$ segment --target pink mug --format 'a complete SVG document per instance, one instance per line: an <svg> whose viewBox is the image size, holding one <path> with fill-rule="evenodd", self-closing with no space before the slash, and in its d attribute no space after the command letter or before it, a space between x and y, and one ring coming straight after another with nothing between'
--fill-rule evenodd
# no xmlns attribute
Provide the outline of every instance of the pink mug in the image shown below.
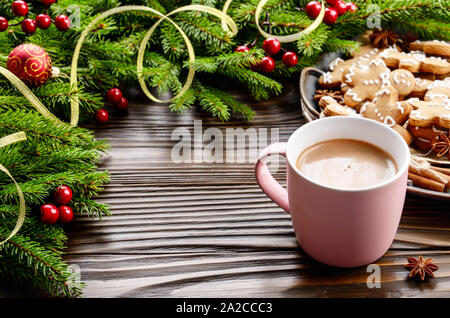
<svg viewBox="0 0 450 318"><path fill-rule="evenodd" d="M298 243L309 256L324 264L339 267L356 267L369 264L380 258L390 247L397 231L405 201L410 153L408 146L402 137L391 128L372 120L356 117L331 117L314 121L299 128L292 134L287 143L272 144L261 152L255 168L256 179L261 188L273 201L290 214ZM305 149L320 142L334 139L353 139L365 141L384 149L396 160L398 172L389 180L381 184L366 188L356 189L340 189L321 185L303 175L296 167L296 160ZM287 191L271 175L265 161L267 156L280 155L287 157Z"/></svg>

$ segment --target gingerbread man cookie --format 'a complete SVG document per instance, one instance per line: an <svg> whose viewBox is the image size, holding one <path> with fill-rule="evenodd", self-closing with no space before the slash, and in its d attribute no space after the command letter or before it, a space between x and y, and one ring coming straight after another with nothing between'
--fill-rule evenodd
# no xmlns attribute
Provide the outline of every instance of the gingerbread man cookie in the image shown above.
<svg viewBox="0 0 450 318"><path fill-rule="evenodd" d="M410 50L415 51L415 50L419 50L431 55L435 55L445 57L450 57L450 44L446 42L437 40L429 41L422 41L418 40L416 41L411 43L410 46Z"/></svg>
<svg viewBox="0 0 450 318"><path fill-rule="evenodd" d="M409 120L409 124L413 126L422 127L429 127L434 126L449 129L450 127L450 99L440 100L440 99L429 101L421 101L418 99L411 99L406 102L412 105L415 109L410 113Z"/></svg>
<svg viewBox="0 0 450 318"><path fill-rule="evenodd" d="M344 96L344 101L347 106L355 108L361 105L366 101L371 101L376 97L376 93L384 86L390 85L390 71L381 59L364 60L360 59L357 63L353 65L343 72L342 77L344 83L350 87L346 92Z"/></svg>
<svg viewBox="0 0 450 318"><path fill-rule="evenodd" d="M398 102L398 91L392 86L386 86L379 90L376 94L374 101L365 103L360 109L360 113L363 117L373 119L391 127L392 127L398 124L403 124L407 119L413 108L408 102Z"/></svg>
<svg viewBox="0 0 450 318"><path fill-rule="evenodd" d="M410 53L399 52L395 46L391 48L387 49L378 55L379 57L383 59L388 67L404 69L408 70L413 73L420 73L418 72L426 73L441 74L446 74L450 72L450 63L443 59L439 57L427 57L423 52L419 51L414 51Z"/></svg>
<svg viewBox="0 0 450 318"><path fill-rule="evenodd" d="M425 101L430 101L439 99L440 100L444 100L450 98L450 77L443 80L439 80L435 81L428 86L428 90L425 95L424 98Z"/></svg>

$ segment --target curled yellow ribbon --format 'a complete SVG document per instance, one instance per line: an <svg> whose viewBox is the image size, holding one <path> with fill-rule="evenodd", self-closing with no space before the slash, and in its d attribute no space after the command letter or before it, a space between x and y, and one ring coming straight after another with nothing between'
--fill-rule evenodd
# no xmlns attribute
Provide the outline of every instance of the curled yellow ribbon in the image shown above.
<svg viewBox="0 0 450 318"><path fill-rule="evenodd" d="M238 31L237 26L231 18L225 13L231 3L232 0L228 0L223 12L214 8L201 5L190 5L179 8L165 15L158 11L145 6L125 6L112 9L105 12L96 17L82 32L76 46L72 60L70 82L74 93L71 97L71 109L70 126L77 126L79 119L79 103L77 70L80 51L85 38L95 25L103 19L114 14L130 11L145 11L153 13L161 17L149 30L143 39L138 53L137 66L138 79L142 89L147 96L153 101L161 103L169 102L183 95L189 88L193 80L195 72L193 65L195 61L195 54L192 44L187 36L181 28L172 20L168 16L172 15L179 12L194 10L208 13L220 18L225 30L228 32L230 27L232 35L236 35ZM142 74L145 50L149 40L154 31L164 19L168 21L180 32L187 46L189 57L189 70L186 82L179 93L171 99L166 101L160 100L153 96L148 89ZM0 67L0 73L4 76L17 88L36 110L46 118L52 121L56 124L66 124L51 113L33 93L24 82L11 72L4 67ZM16 225L7 239L0 243L0 246L14 236L20 229L24 222L26 209L24 197L19 185L5 167L0 164L0 170L7 174L13 181L17 189L19 200L19 213ZM0 138L0 148L26 139L25 133L21 132Z"/></svg>
<svg viewBox="0 0 450 318"><path fill-rule="evenodd" d="M255 13L255 19L256 25L260 33L266 38L272 37L278 39L282 43L286 43L293 42L299 39L303 36L310 33L316 29L320 25L323 20L325 13L325 7L324 2L325 1L321 0L321 10L319 14L312 24L305 29L297 33L289 35L281 36L277 36L266 32L260 27L259 22L259 18L261 14L262 10L264 6L269 0L261 0L258 4Z"/></svg>
<svg viewBox="0 0 450 318"><path fill-rule="evenodd" d="M189 88L193 80L195 72L193 65L195 61L195 55L193 47L189 39L182 29L172 20L168 17L179 12L194 10L208 13L218 17L227 25L230 27L233 35L237 34L238 30L237 26L231 18L220 10L211 7L200 5L188 5L174 10L166 15L149 7L143 6L123 6L106 11L94 19L83 31L77 43L72 61L71 72L71 84L76 93L71 97L71 125L74 126L78 123L79 111L79 98L77 92L77 74L78 60L83 41L87 35L96 24L103 19L114 14L130 11L148 11L161 17L149 30L142 40L137 59L137 69L138 79L141 87L146 96L155 102L162 103L170 102L184 94ZM189 57L189 72L185 83L180 92L175 96L169 100L161 100L152 95L149 90L142 75L145 50L149 40L154 31L164 19L169 21L181 34L187 46Z"/></svg>
<svg viewBox="0 0 450 318"><path fill-rule="evenodd" d="M18 193L19 201L19 211L18 216L15 227L10 234L4 241L0 242L0 246L2 245L14 236L19 231L22 226L25 219L26 208L25 205L25 200L22 192L18 184L9 172L4 166L0 164L0 170L7 174L13 181L16 187ZM24 132L19 132L14 134L4 137L0 139L0 148L4 147L8 145L26 140L26 136Z"/></svg>

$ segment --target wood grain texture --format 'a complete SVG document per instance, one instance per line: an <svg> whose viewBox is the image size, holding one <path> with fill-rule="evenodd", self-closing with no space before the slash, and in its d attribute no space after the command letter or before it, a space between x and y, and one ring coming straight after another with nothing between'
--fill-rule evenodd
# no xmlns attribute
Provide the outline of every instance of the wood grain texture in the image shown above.
<svg viewBox="0 0 450 318"><path fill-rule="evenodd" d="M69 229L70 242L65 260L80 267L82 278L87 284L84 297L450 297L450 211L448 202L430 200L408 195L397 237L388 253L376 263L381 267L381 288L368 289L366 267L345 270L328 267L312 260L300 249L295 239L290 217L266 197L258 187L254 178L253 162L239 163L206 163L174 164L169 153L176 141L171 140L172 131L179 126L193 131L193 120L202 120L203 130L213 126L222 130L233 127L278 128L280 141L286 141L291 133L305 122L300 113L297 90L295 84L287 84L283 95L263 103L248 102L247 94L238 91L235 96L251 105L257 113L255 120L249 123L237 121L222 123L209 119L207 114L196 110L183 114L170 113L166 105L151 104L146 100L135 98L127 115L112 114L110 122L103 126L87 125L95 130L98 138L106 138L111 142L112 150L105 158L101 168L111 171L112 180L98 200L110 204L113 216L104 218L101 222L78 216ZM403 268L407 256L420 256L433 258L440 267L435 279L420 284L406 279L408 274ZM280 180L285 179L284 164L275 175Z"/></svg>

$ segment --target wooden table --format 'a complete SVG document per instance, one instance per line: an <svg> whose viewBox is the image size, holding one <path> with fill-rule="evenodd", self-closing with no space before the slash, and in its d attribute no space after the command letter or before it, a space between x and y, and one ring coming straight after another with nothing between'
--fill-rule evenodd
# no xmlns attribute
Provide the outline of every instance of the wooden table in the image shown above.
<svg viewBox="0 0 450 318"><path fill-rule="evenodd" d="M195 109L185 114L170 113L166 105L159 105L142 98L135 98L127 115L112 114L110 122L103 126L88 126L96 131L97 138L108 138L113 148L101 167L110 170L112 179L98 200L110 204L113 216L104 218L102 222L79 216L69 230L70 240L65 259L81 269L82 279L87 282L84 297L342 297L450 297L450 202L436 201L408 195L398 234L390 250L377 263L381 268L381 288L368 288L366 282L369 274L366 267L351 269L338 269L319 264L308 257L297 245L289 216L267 198L256 184L252 162L240 163L172 163L171 148L179 141L170 139L174 129L181 126L193 132L194 120L202 120L203 130L213 126L225 133L225 128L279 128L279 139L284 142L305 120L301 117L296 84L288 84L282 96L263 103L248 102L257 113L255 120L249 123L237 121L226 123L210 120L208 115ZM436 273L436 279L420 283L407 280L408 273L403 267L408 256L420 256L433 258L440 269ZM242 101L249 101L244 91L235 94ZM279 181L286 177L282 167L277 174Z"/></svg>

